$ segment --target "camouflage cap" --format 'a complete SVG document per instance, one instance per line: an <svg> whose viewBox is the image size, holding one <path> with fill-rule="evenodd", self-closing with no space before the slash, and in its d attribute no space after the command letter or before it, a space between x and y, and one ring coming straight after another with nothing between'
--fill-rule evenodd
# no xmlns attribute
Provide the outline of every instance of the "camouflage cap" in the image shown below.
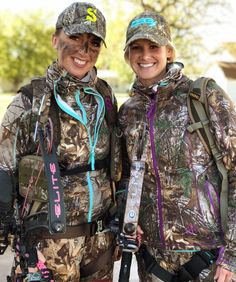
<svg viewBox="0 0 236 282"><path fill-rule="evenodd" d="M59 16L56 23L56 29L62 28L66 35L70 36L83 33L90 33L102 39L105 45L106 27L106 22L105 18L99 9L98 9L92 4L85 2L75 2L65 9Z"/></svg>
<svg viewBox="0 0 236 282"><path fill-rule="evenodd" d="M132 19L129 24L127 29L126 36L126 40L125 49L133 42L136 40L141 39L147 39L162 46L164 46L168 45L174 47L171 43L171 35L169 25L163 16L160 15L155 12L150 11L146 11L141 13Z"/></svg>

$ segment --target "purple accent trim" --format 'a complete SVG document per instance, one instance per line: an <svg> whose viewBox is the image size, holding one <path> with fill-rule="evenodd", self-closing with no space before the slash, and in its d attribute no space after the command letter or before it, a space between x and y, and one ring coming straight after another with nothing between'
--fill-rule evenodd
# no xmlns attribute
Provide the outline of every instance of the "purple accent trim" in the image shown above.
<svg viewBox="0 0 236 282"><path fill-rule="evenodd" d="M211 207L212 206L214 213L215 219L217 220L218 224L220 223L219 214L218 212L217 214L216 208L214 204L214 203L210 190L209 186L209 182L207 179L204 184L204 186L207 192L209 199Z"/></svg>
<svg viewBox="0 0 236 282"><path fill-rule="evenodd" d="M224 253L225 249L225 247L223 246L219 249L218 258L216 262L216 264L219 264L223 262L224 261L223 258Z"/></svg>
<svg viewBox="0 0 236 282"><path fill-rule="evenodd" d="M158 165L156 156L154 132L154 123L153 125L154 120L154 116L156 109L156 102L157 101L153 100L148 111L147 116L149 120L150 130L149 132L150 136L151 149L152 155L153 165L156 177L157 183L157 212L159 220L160 233L160 237L162 248L165 249L164 230L162 207L161 184L158 168Z"/></svg>
<svg viewBox="0 0 236 282"><path fill-rule="evenodd" d="M105 100L105 105L108 111L111 111L113 108L113 104L110 97L106 97Z"/></svg>

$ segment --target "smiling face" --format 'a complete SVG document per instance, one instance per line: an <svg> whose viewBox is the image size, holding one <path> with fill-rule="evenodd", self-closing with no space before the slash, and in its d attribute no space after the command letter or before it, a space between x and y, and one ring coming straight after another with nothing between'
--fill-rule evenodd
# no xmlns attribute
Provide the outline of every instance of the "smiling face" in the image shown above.
<svg viewBox="0 0 236 282"><path fill-rule="evenodd" d="M166 72L167 59L171 57L173 51L170 47L166 46L160 46L154 43L149 40L143 39L139 39L130 44L127 55L126 57L131 66L131 67L138 77L141 83L145 86L149 86L163 78Z"/></svg>
<svg viewBox="0 0 236 282"><path fill-rule="evenodd" d="M58 62L59 66L67 71L72 75L80 79L86 76L86 75L95 65L99 55L101 48L101 39L91 34L83 33L84 34L79 34L75 36L68 36L61 30L60 32L54 35L52 40L53 46L58 52Z"/></svg>

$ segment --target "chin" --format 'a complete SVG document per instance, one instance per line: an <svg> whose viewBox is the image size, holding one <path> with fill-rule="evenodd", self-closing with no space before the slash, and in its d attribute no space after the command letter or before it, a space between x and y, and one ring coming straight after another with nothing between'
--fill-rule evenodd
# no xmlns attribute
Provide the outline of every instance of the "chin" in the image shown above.
<svg viewBox="0 0 236 282"><path fill-rule="evenodd" d="M86 77L87 72L80 72L76 71L78 72L74 71L68 71L71 75L79 79L82 79L85 75Z"/></svg>

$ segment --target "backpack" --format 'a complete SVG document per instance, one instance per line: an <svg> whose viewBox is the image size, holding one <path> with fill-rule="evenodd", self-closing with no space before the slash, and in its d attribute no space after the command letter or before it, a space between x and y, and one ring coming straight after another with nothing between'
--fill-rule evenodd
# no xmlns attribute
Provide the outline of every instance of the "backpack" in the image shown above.
<svg viewBox="0 0 236 282"><path fill-rule="evenodd" d="M50 116L53 122L54 139L54 143L57 147L60 142L60 127L59 114L58 107L53 95L47 98L42 102L43 92L44 88L47 87L45 77L38 77L32 79L30 83L21 87L18 92L20 92L24 95L29 98L32 103L32 123L34 124L33 129L34 130L36 121L40 123L42 127L46 126L48 120L48 116ZM116 159L121 158L120 143L119 137L118 130L116 125L117 119L117 102L115 98L109 85L103 79L97 78L97 83L96 81L95 87L99 93L103 96L105 104L105 118L111 133L111 149L109 158L110 166L111 179L115 181L119 181L121 174L121 166ZM42 103L44 110L43 110L40 117L38 113Z"/></svg>
<svg viewBox="0 0 236 282"><path fill-rule="evenodd" d="M105 103L105 118L111 131L115 127L117 116L117 103L115 99L113 101L113 96L112 91L110 87L107 82L99 78L98 78L95 86L99 93L103 96ZM23 86L19 89L17 93L21 92L24 95L29 98L33 106L35 100L35 96L37 96L37 99L41 101L41 97L38 96L43 96L43 90L46 86L46 77L37 77L32 79L30 83ZM45 111L45 116L41 117L40 116L41 124L44 126L47 121L49 115L52 117L56 132L55 139L55 143L59 145L60 139L59 140L60 130L60 126L59 117L56 102L52 94L50 98L50 107L48 111ZM40 105L37 105L37 109L34 109L35 114L37 114L39 109ZM36 89L41 91L35 91Z"/></svg>
<svg viewBox="0 0 236 282"><path fill-rule="evenodd" d="M222 153L217 146L212 133L211 133L209 125L210 121L210 117L206 94L206 87L209 81L215 82L212 78L200 77L191 83L187 97L187 103L188 111L190 118L192 122L188 127L188 131L192 133L192 132L196 131L206 150L208 154L212 155L214 159L220 175L222 181L221 185L220 206L221 222L222 230L226 231L227 221L228 199L228 180L227 171L222 160Z"/></svg>

